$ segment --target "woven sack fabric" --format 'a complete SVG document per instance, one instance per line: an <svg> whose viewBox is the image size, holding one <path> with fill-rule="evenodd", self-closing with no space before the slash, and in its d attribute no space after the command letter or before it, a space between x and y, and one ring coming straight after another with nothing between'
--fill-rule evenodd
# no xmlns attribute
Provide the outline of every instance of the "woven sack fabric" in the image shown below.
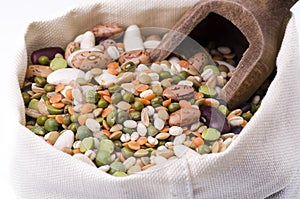
<svg viewBox="0 0 300 199"><path fill-rule="evenodd" d="M24 48L16 58L14 66L16 72L11 86L15 91L11 96L11 102L15 104L14 108L19 122L16 127L15 135L17 140L13 167L13 179L16 192L19 198L34 199L38 198L49 199L86 199L100 198L107 199L120 198L125 199L178 198L250 198L283 197L288 193L292 196L299 196L296 188L288 188L295 180L299 183L300 147L299 143L300 125L298 118L300 111L300 68L298 35L295 26L295 17L293 16L288 25L281 50L277 61L278 71L258 111L245 128L237 139L225 152L217 154L201 155L187 148L183 149L181 158L128 177L119 178L111 176L73 158L57 150L39 138L23 126L25 122L23 101L19 91L21 83L24 79L29 56L35 49L51 46L65 46L78 35L101 23L116 23L125 27L132 24L149 27L153 26L171 28L187 9L197 2L196 0L170 1L161 1L157 0L149 1L144 0L134 1L127 0L117 1L102 1L72 10L65 15L48 21L34 22L29 25L25 37Z"/></svg>

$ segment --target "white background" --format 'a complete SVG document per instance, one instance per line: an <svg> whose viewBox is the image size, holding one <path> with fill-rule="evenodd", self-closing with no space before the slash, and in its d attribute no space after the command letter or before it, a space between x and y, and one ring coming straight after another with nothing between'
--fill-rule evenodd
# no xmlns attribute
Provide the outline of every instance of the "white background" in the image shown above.
<svg viewBox="0 0 300 199"><path fill-rule="evenodd" d="M94 2L91 0L53 0L49 1L33 0L24 1L10 0L2 4L0 8L0 68L0 143L0 184L1 198L4 197L10 199L14 199L15 197L11 186L10 185L10 171L10 165L14 163L10 161L13 151L14 141L14 137L12 136L14 124L11 120L14 116L14 115L6 105L7 103L6 93L10 92L9 84L8 84L11 73L10 67L15 54L18 50L20 48L26 28L29 22L52 18L56 17L81 4L85 3ZM300 3L298 3L293 10L297 15L299 31L300 33Z"/></svg>

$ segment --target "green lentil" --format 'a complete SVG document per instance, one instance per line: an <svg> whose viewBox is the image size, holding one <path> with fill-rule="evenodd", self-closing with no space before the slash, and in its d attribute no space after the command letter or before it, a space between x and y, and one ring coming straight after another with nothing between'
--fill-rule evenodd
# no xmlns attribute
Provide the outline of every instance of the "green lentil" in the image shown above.
<svg viewBox="0 0 300 199"><path fill-rule="evenodd" d="M147 148L146 150L150 153L151 153L155 150L152 148Z"/></svg>
<svg viewBox="0 0 300 199"><path fill-rule="evenodd" d="M211 69L216 76L219 76L220 74L220 72L217 66L211 65L207 65L203 68L203 72L204 71L208 69Z"/></svg>
<svg viewBox="0 0 300 199"><path fill-rule="evenodd" d="M82 152L86 152L88 150L92 149L94 146L94 138L92 137L89 137L85 138L81 141L80 146L80 151Z"/></svg>
<svg viewBox="0 0 300 199"><path fill-rule="evenodd" d="M57 57L53 59L50 63L50 67L52 70L56 70L64 68L68 67L67 66L67 62L64 58L60 57Z"/></svg>
<svg viewBox="0 0 300 199"><path fill-rule="evenodd" d="M70 115L64 115L62 120L62 124L66 125L67 126L71 123L71 119Z"/></svg>
<svg viewBox="0 0 300 199"><path fill-rule="evenodd" d="M116 131L112 133L109 137L109 139L113 140L117 140L120 139L121 135L122 137L122 131Z"/></svg>
<svg viewBox="0 0 300 199"><path fill-rule="evenodd" d="M130 128L125 127L121 130L125 133L126 133L130 134L133 133L134 130Z"/></svg>
<svg viewBox="0 0 300 199"><path fill-rule="evenodd" d="M36 120L32 118L31 118L26 121L26 125L30 126L34 126L36 122Z"/></svg>
<svg viewBox="0 0 300 199"><path fill-rule="evenodd" d="M70 116L71 123L72 122L78 122L78 117L81 115L77 113L74 113L74 114Z"/></svg>
<svg viewBox="0 0 300 199"><path fill-rule="evenodd" d="M143 103L137 100L137 101L134 102L133 107L136 111L141 111L144 107Z"/></svg>
<svg viewBox="0 0 300 199"><path fill-rule="evenodd" d="M54 119L53 118L49 118L45 121L44 126L45 130L50 132L51 131L57 131L59 126L58 122Z"/></svg>
<svg viewBox="0 0 300 199"><path fill-rule="evenodd" d="M155 108L161 106L163 102L163 98L160 96L159 96L155 97L155 98L151 100L151 105Z"/></svg>
<svg viewBox="0 0 300 199"><path fill-rule="evenodd" d="M40 99L43 94L44 93L36 93L30 97L32 98L30 99Z"/></svg>
<svg viewBox="0 0 300 199"><path fill-rule="evenodd" d="M53 115L62 114L64 111L64 109L59 109L55 108L51 105L48 105L47 108L48 112Z"/></svg>
<svg viewBox="0 0 300 199"><path fill-rule="evenodd" d="M116 161L118 162L114 162L110 165L110 169L109 173L112 174L114 174L116 172L125 172L126 170L125 165L124 167L123 163Z"/></svg>
<svg viewBox="0 0 300 199"><path fill-rule="evenodd" d="M208 145L204 144L201 145L197 148L197 152L202 155L205 154L211 153L209 152L211 151Z"/></svg>
<svg viewBox="0 0 300 199"><path fill-rule="evenodd" d="M167 60L163 60L159 63L162 64L164 64L169 67L171 67L171 63Z"/></svg>
<svg viewBox="0 0 300 199"><path fill-rule="evenodd" d="M171 111L171 113L176 111L180 109L180 107L179 103L173 103L169 104L168 109L170 113Z"/></svg>
<svg viewBox="0 0 300 199"><path fill-rule="evenodd" d="M243 113L242 116L246 121L248 121L252 118L253 114L249 111L250 112Z"/></svg>
<svg viewBox="0 0 300 199"><path fill-rule="evenodd" d="M127 159L128 158L132 156L133 156L134 152L130 149L127 147L123 147L121 150L122 155Z"/></svg>
<svg viewBox="0 0 300 199"><path fill-rule="evenodd" d="M141 113L138 111L134 111L130 112L130 118L133 120L137 121L141 120Z"/></svg>
<svg viewBox="0 0 300 199"><path fill-rule="evenodd" d="M113 125L114 125L117 119L117 110L114 110L110 112L107 117L107 122L111 128Z"/></svg>
<svg viewBox="0 0 300 199"><path fill-rule="evenodd" d="M129 176L124 172L120 172L116 171L118 172L113 173L113 176L118 177Z"/></svg>
<svg viewBox="0 0 300 199"><path fill-rule="evenodd" d="M185 71L181 71L179 74L179 75L182 79L186 79L189 75L189 73Z"/></svg>
<svg viewBox="0 0 300 199"><path fill-rule="evenodd" d="M79 126L77 130L77 132L76 136L79 140L83 140L85 138L93 136L93 133L92 132L88 127L84 126Z"/></svg>
<svg viewBox="0 0 300 199"><path fill-rule="evenodd" d="M201 92L204 96L210 98L210 97L214 97L218 94L217 93L215 89L205 85L201 85L199 88L199 92Z"/></svg>
<svg viewBox="0 0 300 199"><path fill-rule="evenodd" d="M31 131L35 133L35 134L40 136L44 136L46 132L45 129L39 126L32 126L34 127L30 128Z"/></svg>
<svg viewBox="0 0 300 199"><path fill-rule="evenodd" d="M44 87L46 83L46 79L44 77L40 76L36 76L34 79L34 83L35 82L37 86L42 87Z"/></svg>
<svg viewBox="0 0 300 199"><path fill-rule="evenodd" d="M30 95L26 92L22 92L22 97L25 105L26 105L30 102L31 98L30 100Z"/></svg>
<svg viewBox="0 0 300 199"><path fill-rule="evenodd" d="M259 107L254 104L251 104L251 113L254 114L257 110L258 108Z"/></svg>
<svg viewBox="0 0 300 199"><path fill-rule="evenodd" d="M45 84L44 89L46 92L50 92L55 91L55 85L51 84Z"/></svg>
<svg viewBox="0 0 300 199"><path fill-rule="evenodd" d="M172 79L172 84L176 84L183 79L181 77L176 75L177 76L173 76Z"/></svg>
<svg viewBox="0 0 300 199"><path fill-rule="evenodd" d="M43 126L44 126L45 122L48 118L46 115L41 115L37 118L36 122L38 125Z"/></svg>
<svg viewBox="0 0 300 199"><path fill-rule="evenodd" d="M162 80L169 78L171 78L172 77L170 73L167 71L163 71L159 73L159 79Z"/></svg>
<svg viewBox="0 0 300 199"><path fill-rule="evenodd" d="M99 98L99 95L96 91L92 90L88 90L87 92L86 90L85 96L86 102L96 104L94 103L98 102Z"/></svg>
<svg viewBox="0 0 300 199"><path fill-rule="evenodd" d="M154 137L157 133L158 135L158 131L154 126L150 125L147 129L147 133L151 136Z"/></svg>
<svg viewBox="0 0 300 199"><path fill-rule="evenodd" d="M100 108L104 108L108 107L109 103L104 99L102 98L98 101L98 105L96 105Z"/></svg>
<svg viewBox="0 0 300 199"><path fill-rule="evenodd" d="M29 102L28 107L29 109L33 109L38 111L38 106L39 100L35 99L33 99Z"/></svg>
<svg viewBox="0 0 300 199"><path fill-rule="evenodd" d="M98 149L99 150L103 150L109 152L111 154L114 150L114 144L111 140L107 139L102 139L99 144Z"/></svg>
<svg viewBox="0 0 300 199"><path fill-rule="evenodd" d="M116 92L112 94L111 99L113 104L117 104L118 103L122 100L122 96L121 93Z"/></svg>
<svg viewBox="0 0 300 199"><path fill-rule="evenodd" d="M228 67L227 67L224 65L219 65L218 68L219 71L222 72L228 73L229 71Z"/></svg>
<svg viewBox="0 0 300 199"><path fill-rule="evenodd" d="M39 64L44 65L48 65L50 62L49 58L46 56L40 56L38 59Z"/></svg>
<svg viewBox="0 0 300 199"><path fill-rule="evenodd" d="M99 165L99 167L104 165L109 164L110 160L110 153L108 151L104 150L98 150L97 154L96 155L95 162L98 167Z"/></svg>
<svg viewBox="0 0 300 199"><path fill-rule="evenodd" d="M159 140L158 145L159 146L164 146L166 143L166 141L164 140Z"/></svg>
<svg viewBox="0 0 300 199"><path fill-rule="evenodd" d="M128 92L125 92L123 96L123 100L129 103L130 103L134 102L134 98L135 99L133 94Z"/></svg>
<svg viewBox="0 0 300 199"><path fill-rule="evenodd" d="M101 117L97 117L96 120L100 123L104 122L103 121L103 118Z"/></svg>
<svg viewBox="0 0 300 199"><path fill-rule="evenodd" d="M101 137L104 141L104 139L108 139L110 138L106 135L102 135Z"/></svg>
<svg viewBox="0 0 300 199"><path fill-rule="evenodd" d="M49 99L46 94L43 94L41 97L41 99L45 100L43 101L48 101Z"/></svg>
<svg viewBox="0 0 300 199"><path fill-rule="evenodd" d="M77 123L71 123L68 127L68 129L74 132L75 133L76 133L78 128L79 128L79 124Z"/></svg>
<svg viewBox="0 0 300 199"><path fill-rule="evenodd" d="M218 108L220 112L222 112L226 117L229 113L229 112L228 108L224 105L220 105Z"/></svg>
<svg viewBox="0 0 300 199"><path fill-rule="evenodd" d="M114 147L115 151L120 151L122 146L122 144L120 140L114 140L115 149Z"/></svg>
<svg viewBox="0 0 300 199"><path fill-rule="evenodd" d="M202 136L205 141L214 141L220 138L221 133L217 130L213 128L209 128L205 129L202 133Z"/></svg>
<svg viewBox="0 0 300 199"><path fill-rule="evenodd" d="M111 93L115 93L121 91L122 90L121 86L120 86L116 84L114 85L113 85L109 87L108 86L108 91Z"/></svg>

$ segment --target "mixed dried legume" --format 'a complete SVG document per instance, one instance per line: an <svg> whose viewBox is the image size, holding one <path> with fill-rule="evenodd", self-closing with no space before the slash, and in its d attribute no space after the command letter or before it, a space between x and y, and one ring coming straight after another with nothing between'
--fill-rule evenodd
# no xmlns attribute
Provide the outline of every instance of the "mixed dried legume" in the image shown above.
<svg viewBox="0 0 300 199"><path fill-rule="evenodd" d="M229 79L234 69L234 54L230 48L222 46L214 47L210 42L206 48L210 55L205 51L197 53L187 60L175 55L159 62L151 63L149 52L159 44L162 35L150 35L143 38L139 28L135 25L128 27L122 36L123 29L119 26L114 24L96 26L92 30L78 36L68 44L65 51L59 47L52 47L36 50L31 57L32 65L28 66L25 83L22 89L22 94L26 108L26 127L59 150L115 176L124 176L133 174L163 163L179 156L174 148L178 145L184 145L200 154L217 153L226 150L247 123L258 108L261 99L258 95L254 97L252 102L242 105L239 109L229 110L224 101L218 98L221 89Z"/></svg>

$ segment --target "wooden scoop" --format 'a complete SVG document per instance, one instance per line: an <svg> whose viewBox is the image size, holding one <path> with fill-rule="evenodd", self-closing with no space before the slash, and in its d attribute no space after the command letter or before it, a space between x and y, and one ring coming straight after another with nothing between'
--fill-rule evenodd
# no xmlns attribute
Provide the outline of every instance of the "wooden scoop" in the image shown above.
<svg viewBox="0 0 300 199"><path fill-rule="evenodd" d="M210 41L215 41L218 46L228 46L234 50L238 64L231 78L222 90L221 96L228 104L229 108L234 108L248 100L271 73L275 67L276 58L283 36L286 24L290 15L289 9L297 0L230 0L226 1L222 0L201 0L188 10L172 29L163 39L158 47L152 51L151 56L152 61L164 60L188 35L201 44ZM176 34L178 32L183 34Z"/></svg>

